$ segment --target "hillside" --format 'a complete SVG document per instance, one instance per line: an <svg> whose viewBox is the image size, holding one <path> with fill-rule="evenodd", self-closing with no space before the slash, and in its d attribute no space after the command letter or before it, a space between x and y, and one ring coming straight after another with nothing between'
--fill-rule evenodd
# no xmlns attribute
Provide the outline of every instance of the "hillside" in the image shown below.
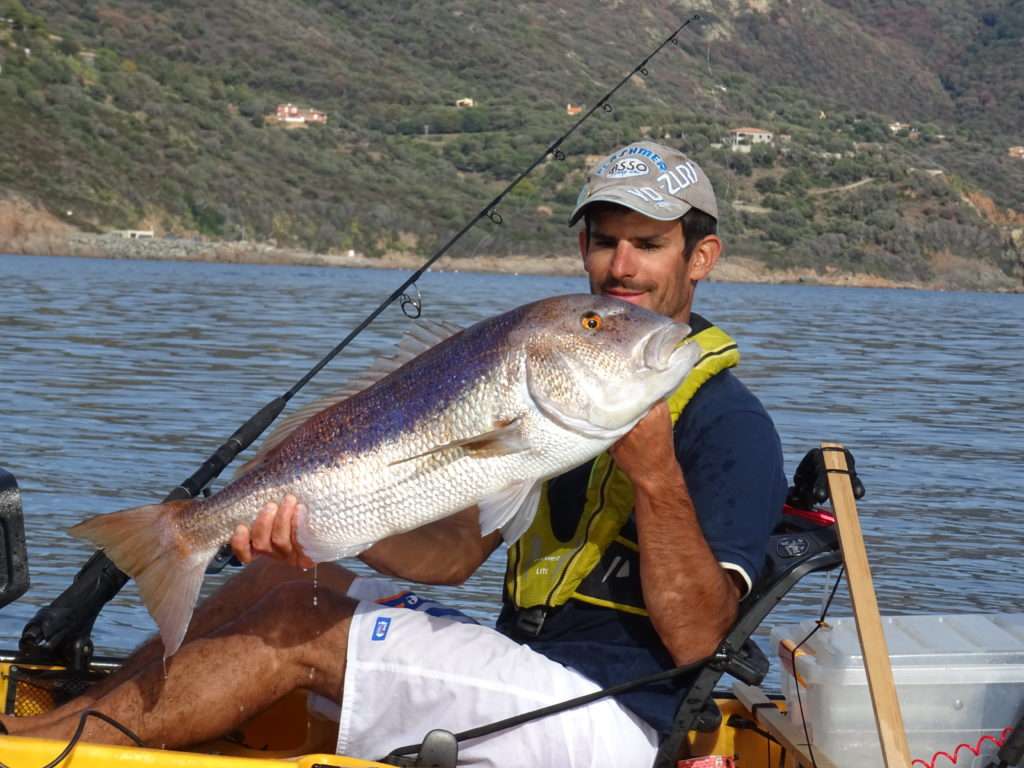
<svg viewBox="0 0 1024 768"><path fill-rule="evenodd" d="M323 252L426 253L463 224L572 122L566 104L591 105L674 27L691 8L675 2L538 2L509 5L460 0L445 3L273 0L223 2L0 0L0 192L32 201L81 230L154 229L160 234L265 241ZM641 136L657 137L693 153L717 183L730 253L782 269L846 270L949 286L1011 288L1024 286L1024 163L1008 156L1008 147L1024 144L1023 7L1011 0L916 2L909 0L736 0L696 5L703 16L614 99L614 111L594 116L564 147L566 159L545 161L501 206L502 225L482 223L453 254L563 254L571 245L564 226L590 156ZM280 103L326 112L328 122L290 130L266 119ZM745 154L721 145L730 130L744 125L772 131L774 141Z"/></svg>

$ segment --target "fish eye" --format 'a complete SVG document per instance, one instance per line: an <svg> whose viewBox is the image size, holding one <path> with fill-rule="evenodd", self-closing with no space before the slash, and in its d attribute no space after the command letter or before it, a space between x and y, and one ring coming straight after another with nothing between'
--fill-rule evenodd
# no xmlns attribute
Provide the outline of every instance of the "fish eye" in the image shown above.
<svg viewBox="0 0 1024 768"><path fill-rule="evenodd" d="M584 329L592 331L600 330L603 324L603 320L601 316L595 312L589 311L582 314L580 319L581 325Z"/></svg>

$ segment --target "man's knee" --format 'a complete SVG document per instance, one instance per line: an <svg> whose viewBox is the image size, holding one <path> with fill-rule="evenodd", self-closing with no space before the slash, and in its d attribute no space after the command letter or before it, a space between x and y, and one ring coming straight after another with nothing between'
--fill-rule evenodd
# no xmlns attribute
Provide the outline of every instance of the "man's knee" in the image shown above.
<svg viewBox="0 0 1024 768"><path fill-rule="evenodd" d="M281 670L289 669L298 676L293 681L296 686L309 688L329 697L338 696L343 678L349 627L357 602L333 588L293 581L279 585L262 598L240 621L234 629L243 633L252 632L259 635L263 643L274 650L274 657Z"/></svg>

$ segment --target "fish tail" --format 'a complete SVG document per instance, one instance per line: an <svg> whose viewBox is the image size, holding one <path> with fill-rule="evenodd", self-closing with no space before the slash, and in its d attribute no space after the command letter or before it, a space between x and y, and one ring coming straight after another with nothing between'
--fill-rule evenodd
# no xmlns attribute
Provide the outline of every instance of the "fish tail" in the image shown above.
<svg viewBox="0 0 1024 768"><path fill-rule="evenodd" d="M74 526L68 531L76 537L88 540L103 550L113 563L136 581L144 604L158 626L164 646L165 659L176 652L182 642L197 600L206 567L216 550L194 550L177 532L174 521L196 502L189 500L178 500L161 504L149 505L96 516Z"/></svg>

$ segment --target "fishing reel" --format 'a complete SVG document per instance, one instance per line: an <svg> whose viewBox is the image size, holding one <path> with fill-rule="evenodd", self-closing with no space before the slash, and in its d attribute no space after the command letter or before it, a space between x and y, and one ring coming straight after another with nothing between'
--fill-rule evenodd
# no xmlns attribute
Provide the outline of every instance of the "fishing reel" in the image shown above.
<svg viewBox="0 0 1024 768"><path fill-rule="evenodd" d="M800 462L794 474L793 483L788 492L786 503L795 508L808 510L817 505L824 504L829 498L828 470L824 460L824 450L837 450L816 448L809 451ZM849 449L843 449L854 496L858 500L864 497L865 489L855 470L855 460Z"/></svg>

